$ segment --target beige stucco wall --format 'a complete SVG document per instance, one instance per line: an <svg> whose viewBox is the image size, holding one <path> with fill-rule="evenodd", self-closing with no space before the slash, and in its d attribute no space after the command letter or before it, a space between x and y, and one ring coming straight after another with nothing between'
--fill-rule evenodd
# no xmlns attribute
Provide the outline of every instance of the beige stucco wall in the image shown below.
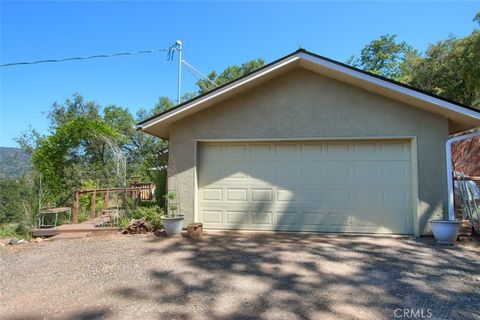
<svg viewBox="0 0 480 320"><path fill-rule="evenodd" d="M304 138L398 136L417 136L417 141L419 206L418 207L420 234L429 233L427 220L434 217L438 218L442 216L446 207L446 186L444 144L448 136L448 120L440 116L322 76L302 69L298 69L261 85L245 94L235 97L174 123L170 129L169 164L169 181L170 189L176 189L182 212L186 215L186 223L194 222L195 162L195 144L197 139Z"/></svg>

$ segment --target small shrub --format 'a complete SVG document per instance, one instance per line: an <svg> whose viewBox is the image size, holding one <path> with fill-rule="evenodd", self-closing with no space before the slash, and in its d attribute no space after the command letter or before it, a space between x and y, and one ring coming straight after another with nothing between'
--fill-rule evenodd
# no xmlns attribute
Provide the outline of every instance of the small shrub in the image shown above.
<svg viewBox="0 0 480 320"><path fill-rule="evenodd" d="M0 239L16 237L16 238L29 240L31 237L31 229L27 226L25 224L19 223L9 223L5 224L1 224L0 227Z"/></svg>
<svg viewBox="0 0 480 320"><path fill-rule="evenodd" d="M145 219L150 222L155 229L157 229L161 228L163 224L162 223L161 218L164 214L164 210L157 205L154 205L150 206L140 206L134 210L133 209L132 215L131 215L133 219Z"/></svg>
<svg viewBox="0 0 480 320"><path fill-rule="evenodd" d="M119 222L119 226L124 229L128 227L130 224L132 220L132 219L127 216L121 216Z"/></svg>
<svg viewBox="0 0 480 320"><path fill-rule="evenodd" d="M90 219L90 211L84 208L80 208L79 212L78 213L77 220L78 218L78 223L81 223Z"/></svg>
<svg viewBox="0 0 480 320"><path fill-rule="evenodd" d="M175 216L175 213L178 208L178 206L176 202L176 192L175 192L172 191L167 193L168 212L171 217Z"/></svg>

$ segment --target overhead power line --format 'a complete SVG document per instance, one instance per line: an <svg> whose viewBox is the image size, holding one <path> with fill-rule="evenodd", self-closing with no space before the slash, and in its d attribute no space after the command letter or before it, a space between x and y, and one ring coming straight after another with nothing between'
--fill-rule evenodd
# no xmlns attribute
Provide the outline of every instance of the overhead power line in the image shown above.
<svg viewBox="0 0 480 320"><path fill-rule="evenodd" d="M145 50L129 52L106 54L88 56L80 57L74 57L58 59L53 59L43 60L24 62L18 62L3 64L0 65L0 67L6 67L22 65L28 65L46 63L53 63L69 61L80 60L84 60L102 58L106 58L131 55L148 54L163 52L169 52L169 56L171 54L172 48L166 48L164 49L159 49Z"/></svg>

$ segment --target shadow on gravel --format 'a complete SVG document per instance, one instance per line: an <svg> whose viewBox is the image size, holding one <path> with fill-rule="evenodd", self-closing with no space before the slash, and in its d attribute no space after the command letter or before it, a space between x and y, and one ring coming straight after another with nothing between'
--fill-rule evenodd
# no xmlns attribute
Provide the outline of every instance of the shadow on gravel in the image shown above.
<svg viewBox="0 0 480 320"><path fill-rule="evenodd" d="M110 309L106 308L87 308L80 312L75 313L71 313L71 314L65 317L55 317L55 319L66 320L98 320L107 318L111 313ZM6 318L5 320L30 320L47 319L41 316L35 315L36 316L30 315L19 315L15 317Z"/></svg>
<svg viewBox="0 0 480 320"><path fill-rule="evenodd" d="M281 318L304 319L328 317L339 318L394 318L393 313L396 308L421 309L431 309L434 317L449 318L474 319L480 307L480 294L477 283L465 283L464 274L471 276L479 275L480 265L478 261L469 261L462 253L463 247L439 247L430 239L413 239L371 238L351 236L300 234L268 234L226 233L205 236L202 240L180 239L166 243L160 238L149 241L158 242L158 247L149 246L144 254L167 258L170 254L182 253L167 270L149 270L153 280L150 288L119 288L113 293L126 299L140 299L154 301L158 306L159 318L194 319L199 315L212 319ZM460 286L452 287L445 284L448 277L455 277Z"/></svg>

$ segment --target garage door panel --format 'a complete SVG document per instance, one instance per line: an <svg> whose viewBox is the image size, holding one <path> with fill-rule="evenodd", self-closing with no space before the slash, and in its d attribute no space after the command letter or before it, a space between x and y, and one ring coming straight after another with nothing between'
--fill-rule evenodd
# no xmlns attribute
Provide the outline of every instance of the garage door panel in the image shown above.
<svg viewBox="0 0 480 320"><path fill-rule="evenodd" d="M241 179L245 180L249 174L250 168L249 170L248 162L244 161L243 162L233 161L229 161L225 164L219 164L219 166L223 166L225 168L224 173L224 178L227 179Z"/></svg>
<svg viewBox="0 0 480 320"><path fill-rule="evenodd" d="M275 168L273 167L272 166L270 162L260 162L258 163L252 163L250 167L250 176L249 178L258 182L265 182L274 181L275 179Z"/></svg>
<svg viewBox="0 0 480 320"><path fill-rule="evenodd" d="M408 209L412 207L411 200L411 190L410 186L385 186L383 189L383 207L399 208L403 208Z"/></svg>
<svg viewBox="0 0 480 320"><path fill-rule="evenodd" d="M355 190L355 203L362 207L373 208L378 208L383 207L383 187L369 185L365 185Z"/></svg>
<svg viewBox="0 0 480 320"><path fill-rule="evenodd" d="M335 162L331 161L326 163L325 167L326 177L328 178L328 182L335 183L348 183L352 182L353 177L352 172L353 168L351 163L341 162Z"/></svg>
<svg viewBox="0 0 480 320"><path fill-rule="evenodd" d="M353 153L351 149L351 144L344 142L332 142L330 143L326 143L327 155L327 159L330 160L341 160L339 161L351 160L353 157Z"/></svg>
<svg viewBox="0 0 480 320"><path fill-rule="evenodd" d="M411 163L408 161L389 161L391 162L382 163L380 167L381 169L381 179L384 184L410 184L411 178Z"/></svg>
<svg viewBox="0 0 480 320"><path fill-rule="evenodd" d="M273 201L273 191L272 189L252 188L251 191L251 201L254 202L269 202Z"/></svg>
<svg viewBox="0 0 480 320"><path fill-rule="evenodd" d="M206 187L212 184L220 181L225 177L225 173L223 168L219 165L206 165L198 168L203 173L199 176L198 183L200 188Z"/></svg>
<svg viewBox="0 0 480 320"><path fill-rule="evenodd" d="M275 178L273 182L280 186L283 185L287 186L294 185L298 185L301 180L300 175L300 168L296 167L292 168L291 164L287 162L288 163L277 163L275 166Z"/></svg>
<svg viewBox="0 0 480 320"><path fill-rule="evenodd" d="M314 160L325 160L327 159L327 155L326 144L318 143L302 143L301 146L302 159L305 161Z"/></svg>
<svg viewBox="0 0 480 320"><path fill-rule="evenodd" d="M308 142L242 143L200 143L198 170L198 212L206 228L267 230L388 233L413 233L410 148L408 141L312 141Z"/></svg>
<svg viewBox="0 0 480 320"><path fill-rule="evenodd" d="M258 161L266 161L271 160L275 158L275 150L273 145L271 144L252 144L251 147L251 153L252 159L256 159Z"/></svg>
<svg viewBox="0 0 480 320"><path fill-rule="evenodd" d="M203 145L201 149L199 151L198 158L200 163L204 163L215 162L223 163L225 160L225 152L224 145L222 144L209 144L207 145Z"/></svg>
<svg viewBox="0 0 480 320"><path fill-rule="evenodd" d="M299 212L288 210L290 211L277 211L275 214L276 220L275 218L276 224L277 226L285 228L290 228L291 230L295 230L298 226L301 219L302 218Z"/></svg>
<svg viewBox="0 0 480 320"><path fill-rule="evenodd" d="M370 161L361 161L353 164L353 179L355 183L360 184L372 184L372 183L376 184L381 183L381 173L380 162L371 163Z"/></svg>
<svg viewBox="0 0 480 320"><path fill-rule="evenodd" d="M278 188L276 190L276 201L279 203L288 202L286 203L291 203L297 201L295 194L296 194L295 190L282 189Z"/></svg>
<svg viewBox="0 0 480 320"><path fill-rule="evenodd" d="M207 224L213 225L217 225L221 226L223 223L223 211L221 210L203 210L202 212L203 222Z"/></svg>
<svg viewBox="0 0 480 320"><path fill-rule="evenodd" d="M271 226L273 223L273 212L269 211L271 212L252 212L251 215L251 224L254 225L264 225Z"/></svg>
<svg viewBox="0 0 480 320"><path fill-rule="evenodd" d="M248 189L246 188L227 188L226 191L226 200L229 202L233 202L231 201L237 202L239 201L246 202L247 200Z"/></svg>
<svg viewBox="0 0 480 320"><path fill-rule="evenodd" d="M292 144L286 143L281 144L280 142L280 144L276 144L276 161L283 161L294 160L300 157L298 155L297 152L297 144L293 143Z"/></svg>
<svg viewBox="0 0 480 320"><path fill-rule="evenodd" d="M302 184L318 184L327 183L328 179L325 174L325 167L322 163L320 166L318 162L311 161L303 162L301 169L300 167L301 174L301 178Z"/></svg>
<svg viewBox="0 0 480 320"><path fill-rule="evenodd" d="M226 218L225 220L226 224L228 224L243 225L247 223L247 211L237 211L227 210L225 214Z"/></svg>
<svg viewBox="0 0 480 320"><path fill-rule="evenodd" d="M411 156L410 147L408 143L400 141L390 141L381 143L381 154L383 160L410 160Z"/></svg>
<svg viewBox="0 0 480 320"><path fill-rule="evenodd" d="M364 142L362 143L358 143L354 144L353 149L354 147L354 159L357 160L374 160L378 159L379 149L379 144L375 142Z"/></svg>
<svg viewBox="0 0 480 320"><path fill-rule="evenodd" d="M203 188L205 189L201 189L200 196L203 201L223 201L223 189L219 188Z"/></svg>

